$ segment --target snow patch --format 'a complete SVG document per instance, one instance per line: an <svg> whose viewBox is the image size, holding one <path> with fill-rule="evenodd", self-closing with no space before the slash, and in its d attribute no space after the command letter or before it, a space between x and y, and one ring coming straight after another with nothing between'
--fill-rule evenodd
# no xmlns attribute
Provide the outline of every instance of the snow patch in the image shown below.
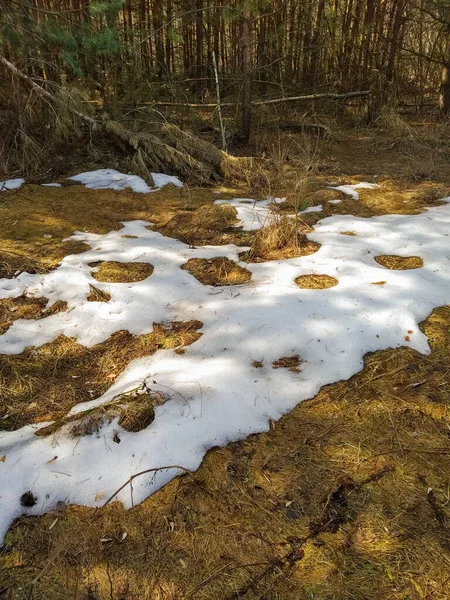
<svg viewBox="0 0 450 600"><path fill-rule="evenodd" d="M373 189L379 186L377 184L365 182L360 182L360 183L353 185L327 186L330 189L340 191L347 195L351 196L355 200L359 200L359 193L355 190L362 189Z"/></svg>
<svg viewBox="0 0 450 600"><path fill-rule="evenodd" d="M0 182L0 191L7 191L17 189L21 187L25 182L25 180L21 178L17 178L17 179L8 180L6 181Z"/></svg>
<svg viewBox="0 0 450 600"><path fill-rule="evenodd" d="M151 332L154 322L199 319L203 322L202 337L181 354L166 349L131 362L106 393L97 399L73 407L72 414L107 402L145 382L150 390L167 395L167 402L155 408L155 420L145 429L136 433L123 431L116 420L104 424L98 434L73 439L65 428L46 438L34 434L43 424L29 425L17 431L0 433L0 494L0 540L13 520L23 513L37 515L53 509L59 501L97 507L136 472L166 465L179 465L195 471L208 449L269 429L269 419L276 420L303 400L314 396L322 386L350 377L363 368L363 356L368 352L407 345L422 353L429 353L428 341L417 325L436 307L450 303L450 260L447 253L450 230L450 205L445 204L418 215L389 215L368 219L344 215L329 217L318 223L309 238L322 246L317 253L304 257L246 265L253 279L240 287L205 287L180 266L190 259L223 256L239 262L238 254L245 249L233 245L194 248L150 230L144 221L125 222L123 229L103 235L79 232L70 238L88 243L92 249L84 253L65 257L58 268L49 274L22 274L14 279L0 279L0 297L16 297L24 292L35 297L48 297L50 305L59 300L67 301L69 310L38 320L17 320L0 339L0 353L20 353L26 346L40 346L62 334L73 337L86 346L105 341L113 332L125 329L136 335ZM93 279L89 262L97 261L148 262L155 266L152 276L134 283L101 283ZM132 497L128 486L117 496L127 507L138 503L172 479L179 471L166 469L134 479ZM256 230L268 216L269 204L234 198L232 202L244 224ZM406 271L388 271L373 259L379 254L416 255L423 257L425 267ZM313 290L298 288L294 279L307 274L326 274L339 280L337 287ZM271 366L279 357L297 355L303 360L299 374ZM110 302L87 302L90 282L112 295ZM37 499L35 506L23 509L19 497L30 490ZM118 444L112 440L118 431L122 443ZM351 229L357 236L341 235ZM383 286L372 285L380 280L387 281ZM255 361L262 363L262 369L253 367Z"/></svg>
<svg viewBox="0 0 450 600"><path fill-rule="evenodd" d="M129 188L138 193L148 193L154 191L141 177L122 173L114 169L102 169L78 174L67 179L80 182L90 189L104 189L123 190ZM176 177L167 175L163 173L151 173L156 188L160 188L170 183L179 187L183 186L182 182Z"/></svg>

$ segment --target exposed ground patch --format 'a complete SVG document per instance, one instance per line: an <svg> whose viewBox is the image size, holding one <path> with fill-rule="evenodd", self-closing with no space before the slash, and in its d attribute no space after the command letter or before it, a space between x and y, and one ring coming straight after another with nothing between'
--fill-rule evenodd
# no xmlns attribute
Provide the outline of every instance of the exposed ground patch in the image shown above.
<svg viewBox="0 0 450 600"><path fill-rule="evenodd" d="M211 259L201 259L195 258L191 259L180 267L184 270L188 270L198 281L205 285L220 286L241 285L249 282L251 278L251 273L246 269L242 267L233 261L225 257L220 257Z"/></svg>
<svg viewBox="0 0 450 600"><path fill-rule="evenodd" d="M203 325L198 320L184 323L178 322L170 324L155 324L152 334L140 336L134 336L124 331L118 332L103 343L89 348L80 345L73 339L61 336L52 342L39 348L31 348L18 355L0 355L0 386L2 393L2 402L0 406L0 429L13 430L29 423L62 419L75 404L97 397L104 393L131 360L155 353L159 348L172 349L182 353L184 347L191 344L201 336L198 330Z"/></svg>
<svg viewBox="0 0 450 600"><path fill-rule="evenodd" d="M132 263L122 263L114 261L106 261L102 262L93 262L88 265L94 269L92 274L95 279L101 282L118 283L129 283L143 280L150 276L153 272L153 266L148 263L130 262Z"/></svg>
<svg viewBox="0 0 450 600"><path fill-rule="evenodd" d="M111 295L109 293L102 290L91 284L89 284L90 293L87 297L87 300L91 302L107 302L111 299Z"/></svg>
<svg viewBox="0 0 450 600"><path fill-rule="evenodd" d="M300 276L295 279L295 283L302 289L327 289L335 286L339 283L337 279L331 276L322 274L312 274Z"/></svg>
<svg viewBox="0 0 450 600"><path fill-rule="evenodd" d="M300 373L300 366L302 362L299 355L293 355L291 356L281 357L281 358L273 362L272 365L274 369L285 368L289 370L294 373Z"/></svg>
<svg viewBox="0 0 450 600"><path fill-rule="evenodd" d="M14 321L20 319L40 319L63 311L67 309L67 304L62 301L58 301L46 310L47 301L48 302L46 298L35 298L22 295L17 298L9 299L0 299L0 335L6 332Z"/></svg>
<svg viewBox="0 0 450 600"><path fill-rule="evenodd" d="M423 258L416 256L404 257L393 255L381 255L374 257L375 261L386 268L392 270L402 270L415 269L423 267Z"/></svg>

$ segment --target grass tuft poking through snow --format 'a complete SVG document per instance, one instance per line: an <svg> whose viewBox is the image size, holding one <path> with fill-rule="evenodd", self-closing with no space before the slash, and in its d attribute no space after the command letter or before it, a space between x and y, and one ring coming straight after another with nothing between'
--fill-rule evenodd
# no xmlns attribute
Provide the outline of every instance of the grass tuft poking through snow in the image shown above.
<svg viewBox="0 0 450 600"><path fill-rule="evenodd" d="M19 514L42 514L62 502L98 506L136 473L175 464L195 471L208 449L263 431L302 400L313 397L322 386L348 378L362 369L364 354L405 345L425 354L429 352L428 339L417 326L435 307L450 303L450 272L448 268L448 237L450 233L450 205L443 205L418 215L390 215L368 219L344 215L325 218L303 242L317 244L316 253L244 265L251 274L251 281L241 287L204 285L181 267L191 260L227 259L239 264L239 249L236 245L195 247L148 229L149 223L142 221L125 222L123 229L102 235L78 231L70 239L88 244L90 251L65 257L57 269L47 274L22 273L13 279L0 279L0 298L34 297L48 299L48 309L57 302L67 302L67 310L35 320L17 319L0 338L0 352L11 356L66 336L90 348L124 329L137 336L151 333L155 323L201 321L201 335L190 347L163 349L131 361L106 392L91 401L78 404L57 424L39 422L0 435L0 537ZM138 503L176 476L180 469L162 468L134 479L132 490L126 485L116 497L128 506ZM106 263L152 265L154 273L142 280L108 283L107 289L96 283L91 264ZM137 401L137 419L148 425L138 431L125 422L122 407L137 393L164 399L150 407ZM420 269L388 270L374 258L401 254L404 259L417 256L424 262ZM329 289L299 289L298 278L316 273L338 280L340 284ZM74 434L73 428L91 414L104 416L93 425ZM89 302L93 285L111 295L109 302ZM26 493L32 495L33 504L20 502ZM355 236L342 235L342 231L353 231Z"/></svg>

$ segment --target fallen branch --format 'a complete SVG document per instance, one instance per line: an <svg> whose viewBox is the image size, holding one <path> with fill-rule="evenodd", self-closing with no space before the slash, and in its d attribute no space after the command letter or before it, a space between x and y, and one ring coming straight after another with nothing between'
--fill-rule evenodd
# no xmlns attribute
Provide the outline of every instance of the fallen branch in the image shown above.
<svg viewBox="0 0 450 600"><path fill-rule="evenodd" d="M4 57L0 55L0 63L2 64L17 77L26 82L37 94L53 103L57 102L58 100L55 96L51 94L39 85L28 76L23 73L13 64ZM98 128L98 124L96 120L80 112L73 108L70 108L71 112L82 120L88 123L94 130Z"/></svg>
<svg viewBox="0 0 450 600"><path fill-rule="evenodd" d="M342 94L332 93L326 93L314 94L273 99L263 100L255 100L251 102L252 106L269 105L284 103L294 102L309 101L319 99L344 100L360 97L368 97L371 92L368 90L364 91L355 91ZM175 107L202 108L214 108L219 105L216 103L189 103L167 102L162 101L160 102L152 102L144 103L142 104L149 105ZM233 107L237 105L237 102L226 102L221 104L222 107Z"/></svg>

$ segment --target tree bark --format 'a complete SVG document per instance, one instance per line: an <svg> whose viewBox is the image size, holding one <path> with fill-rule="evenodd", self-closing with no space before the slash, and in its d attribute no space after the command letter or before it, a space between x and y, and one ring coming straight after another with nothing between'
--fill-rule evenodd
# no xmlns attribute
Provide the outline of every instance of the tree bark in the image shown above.
<svg viewBox="0 0 450 600"><path fill-rule="evenodd" d="M240 111L240 119L237 137L242 144L247 144L249 140L251 131L251 115L252 111L251 102L251 87L252 75L251 52L251 23L252 15L249 3L244 1L242 21L242 31L240 43L242 66L242 91Z"/></svg>

